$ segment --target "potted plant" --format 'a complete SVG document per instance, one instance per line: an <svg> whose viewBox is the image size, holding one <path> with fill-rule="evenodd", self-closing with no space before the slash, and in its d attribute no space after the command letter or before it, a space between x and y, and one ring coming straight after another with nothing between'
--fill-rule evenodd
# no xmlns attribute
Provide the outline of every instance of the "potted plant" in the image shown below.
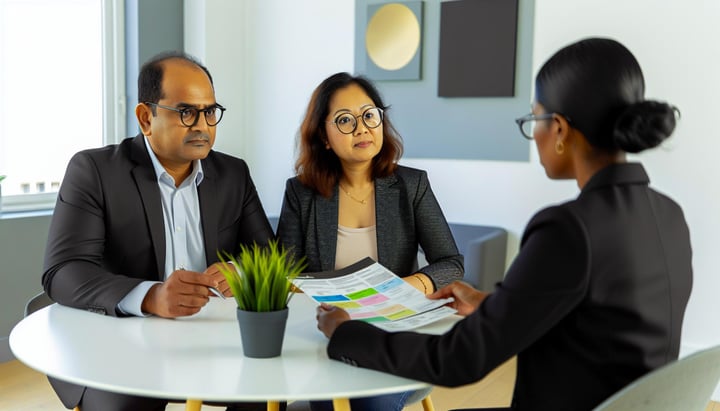
<svg viewBox="0 0 720 411"><path fill-rule="evenodd" d="M254 245L250 247L242 245L240 255L236 257L227 252L217 253L221 261L220 270L228 282L237 304L237 316L245 356L256 358L267 358L280 356L288 313L288 303L295 291L292 282L305 268L304 258L297 260L274 240L271 240L267 246Z"/></svg>

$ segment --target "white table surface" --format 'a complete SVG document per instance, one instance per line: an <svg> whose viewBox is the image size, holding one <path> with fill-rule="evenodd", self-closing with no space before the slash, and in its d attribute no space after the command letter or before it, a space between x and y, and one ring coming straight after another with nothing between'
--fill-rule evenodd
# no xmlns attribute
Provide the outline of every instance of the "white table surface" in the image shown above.
<svg viewBox="0 0 720 411"><path fill-rule="evenodd" d="M214 298L195 316L172 320L153 317L114 318L54 304L34 313L17 324L11 332L9 341L12 352L20 361L41 372L69 382L105 390L158 398L181 399L193 398L205 401L271 401L349 398L384 394L426 388L428 384L371 370L354 367L328 358L326 353L327 339L317 328L314 303L306 296L300 294L293 297L281 356L269 359L254 359L243 356L239 329L236 321L234 300ZM450 328L457 318L450 317L419 330L425 332L438 333Z"/></svg>

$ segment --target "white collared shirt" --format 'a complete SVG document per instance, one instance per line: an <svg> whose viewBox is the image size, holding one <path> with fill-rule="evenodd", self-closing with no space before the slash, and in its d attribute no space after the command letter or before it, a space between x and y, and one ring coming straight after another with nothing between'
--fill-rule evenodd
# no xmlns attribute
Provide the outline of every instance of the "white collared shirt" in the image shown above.
<svg viewBox="0 0 720 411"><path fill-rule="evenodd" d="M165 238L165 250L164 279L168 278L175 270L182 269L190 271L203 272L207 267L197 188L202 181L204 176L200 160L194 160L192 173L176 188L174 179L164 168L151 148L147 137L144 137L145 144L156 174L161 197ZM150 287L158 282L152 281L144 281L133 289L119 302L118 307L122 312L139 316L147 315L141 312L141 304Z"/></svg>

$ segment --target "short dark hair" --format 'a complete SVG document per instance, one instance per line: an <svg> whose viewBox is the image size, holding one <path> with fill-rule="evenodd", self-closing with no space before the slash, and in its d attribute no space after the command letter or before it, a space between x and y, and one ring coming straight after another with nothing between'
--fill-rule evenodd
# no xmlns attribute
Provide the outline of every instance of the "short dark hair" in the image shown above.
<svg viewBox="0 0 720 411"><path fill-rule="evenodd" d="M568 119L571 126L581 131L592 146L609 151L621 150L636 153L656 146L673 133L677 108L666 103L644 99L645 85L643 74L638 61L627 48L615 40L602 38L588 38L569 45L556 52L541 68L536 77L535 86L535 100L544 106L547 112L559 113Z"/></svg>
<svg viewBox="0 0 720 411"><path fill-rule="evenodd" d="M208 69L195 57L180 51L166 51L154 56L144 63L140 70L138 78L138 102L141 103L147 102L156 103L163 97L162 83L164 70L163 69L163 63L168 60L173 59L179 59L198 67L204 71L208 77L214 88L212 77Z"/></svg>
<svg viewBox="0 0 720 411"><path fill-rule="evenodd" d="M299 132L299 152L295 167L300 182L326 197L330 197L342 174L342 169L340 161L336 154L331 150L326 149L327 140L326 125L326 119L329 113L330 100L337 91L354 84L362 88L376 107L382 108L385 112L383 119L383 144L380 151L372 161L372 179L390 175L396 170L398 161L402 154L403 148L401 137L393 126L387 114L388 108L383 102L379 92L369 80L362 76L354 76L345 72L340 72L332 75L324 80L314 91L309 102L306 113Z"/></svg>

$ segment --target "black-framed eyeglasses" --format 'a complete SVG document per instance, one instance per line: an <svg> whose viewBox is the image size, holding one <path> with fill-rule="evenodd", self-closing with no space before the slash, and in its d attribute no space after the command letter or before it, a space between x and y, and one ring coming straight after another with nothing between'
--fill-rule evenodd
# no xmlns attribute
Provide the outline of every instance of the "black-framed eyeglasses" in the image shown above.
<svg viewBox="0 0 720 411"><path fill-rule="evenodd" d="M531 113L525 116L515 119L515 120L522 134L526 139L531 140L533 139L533 133L538 121L548 120L552 119L554 115L559 113L548 113L537 115Z"/></svg>
<svg viewBox="0 0 720 411"><path fill-rule="evenodd" d="M221 120L226 109L222 106L218 104L202 109L190 106L178 108L169 106L162 105L157 103L145 102L145 104L173 111L178 112L183 125L187 127L193 127L198 123L200 111L204 114L205 120L208 126L216 126Z"/></svg>
<svg viewBox="0 0 720 411"><path fill-rule="evenodd" d="M361 118L362 122L367 128L372 129L379 127L383 121L383 109L378 107L372 107L364 110L361 115L357 116L350 113L342 113L335 117L335 118L331 123L335 124L338 130L343 134L351 134L356 130L358 125L357 118Z"/></svg>

